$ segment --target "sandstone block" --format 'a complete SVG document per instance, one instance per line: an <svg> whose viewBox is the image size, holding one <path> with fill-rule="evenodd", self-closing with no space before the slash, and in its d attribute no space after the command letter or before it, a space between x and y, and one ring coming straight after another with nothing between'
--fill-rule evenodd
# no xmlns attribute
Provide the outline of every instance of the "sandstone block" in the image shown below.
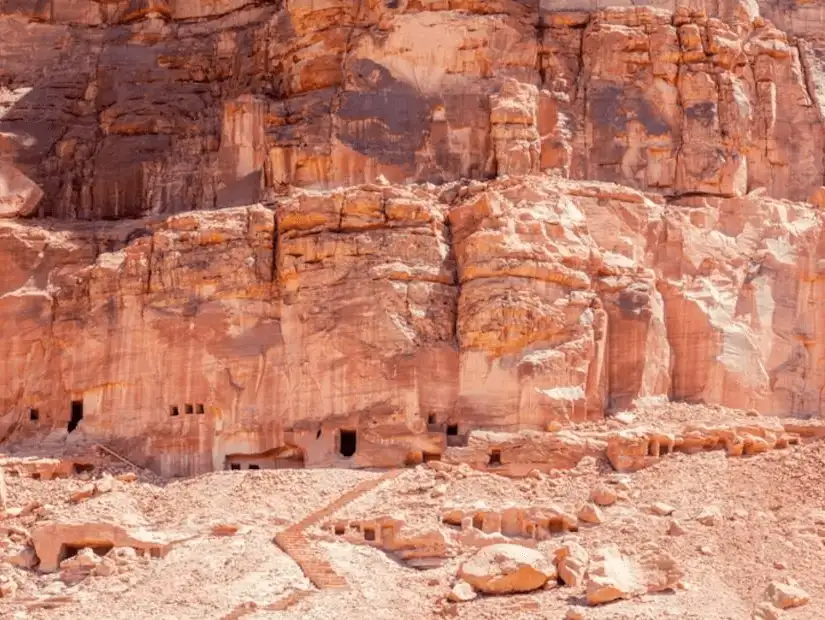
<svg viewBox="0 0 825 620"><path fill-rule="evenodd" d="M612 505L617 501L618 497L617 493L613 490L606 486L599 486L592 490L590 496L591 501L600 506L608 506Z"/></svg>
<svg viewBox="0 0 825 620"><path fill-rule="evenodd" d="M591 524L596 525L603 523L604 519L603 513L599 507L591 503L585 503L579 511L577 516L580 521Z"/></svg>
<svg viewBox="0 0 825 620"><path fill-rule="evenodd" d="M805 605L810 601L810 595L806 592L794 581L790 580L784 582L773 582L767 587L766 594L767 599L777 607L781 609L789 609Z"/></svg>
<svg viewBox="0 0 825 620"><path fill-rule="evenodd" d="M555 579L557 574L555 565L539 551L515 545L497 544L483 548L460 567L459 576L467 582L477 591L487 594L507 594L532 591L541 588L550 579Z"/></svg>
<svg viewBox="0 0 825 620"><path fill-rule="evenodd" d="M452 588L448 596L448 600L455 602L466 602L475 599L478 595L471 584L463 580L456 583Z"/></svg>
<svg viewBox="0 0 825 620"><path fill-rule="evenodd" d="M565 543L556 553L557 567L559 576L566 585L576 587L583 583L589 560L589 556L586 550L576 542Z"/></svg>

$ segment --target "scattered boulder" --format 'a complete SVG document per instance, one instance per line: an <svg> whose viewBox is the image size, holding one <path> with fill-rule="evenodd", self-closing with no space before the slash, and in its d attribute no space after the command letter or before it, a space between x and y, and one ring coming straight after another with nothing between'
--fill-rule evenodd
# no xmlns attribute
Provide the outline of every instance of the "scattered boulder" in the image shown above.
<svg viewBox="0 0 825 620"><path fill-rule="evenodd" d="M617 501L618 497L617 493L613 490L605 486L600 486L593 489L590 496L591 501L600 506L608 506L612 505Z"/></svg>
<svg viewBox="0 0 825 620"><path fill-rule="evenodd" d="M42 503L38 501L32 501L22 508L18 516L25 516L34 513L42 507Z"/></svg>
<svg viewBox="0 0 825 620"><path fill-rule="evenodd" d="M588 604L597 605L611 602L617 600L630 597L639 592L640 586L636 578L634 567L627 559L622 556L617 547L611 545L600 548L595 555L595 560L588 573L588 579L586 597Z"/></svg>
<svg viewBox="0 0 825 620"><path fill-rule="evenodd" d="M585 608L580 606L570 606L565 615L565 620L586 620L586 615Z"/></svg>
<svg viewBox="0 0 825 620"><path fill-rule="evenodd" d="M103 577L107 577L116 574L118 571L116 560L111 557L107 556L102 559L102 561L93 568L91 572L94 576Z"/></svg>
<svg viewBox="0 0 825 620"><path fill-rule="evenodd" d="M604 519L603 513L599 507L591 503L586 503L581 508L577 516L581 522L597 525L603 523Z"/></svg>
<svg viewBox="0 0 825 620"><path fill-rule="evenodd" d="M236 534L240 527L234 524L224 523L214 525L211 529L211 534L214 536L232 536Z"/></svg>
<svg viewBox="0 0 825 620"><path fill-rule="evenodd" d="M448 599L453 602L467 602L477 598L478 595L470 584L463 580L459 580L452 588L448 596Z"/></svg>
<svg viewBox="0 0 825 620"><path fill-rule="evenodd" d="M569 586L576 587L582 585L589 561L589 556L586 550L582 546L575 542L568 542L556 551L556 555L558 575L565 584Z"/></svg>
<svg viewBox="0 0 825 620"><path fill-rule="evenodd" d="M85 570L94 568L98 564L101 562L101 557L96 554L93 549L87 547L82 549L75 555L60 562L60 568L72 570L77 569Z"/></svg>
<svg viewBox="0 0 825 620"><path fill-rule="evenodd" d="M32 547L20 545L15 545L15 546L7 548L5 557L3 559L9 563L20 568L31 569L37 564L37 557Z"/></svg>
<svg viewBox="0 0 825 620"><path fill-rule="evenodd" d="M697 516L695 520L704 525L709 526L714 526L718 524L722 521L722 515L721 511L718 507L712 506L703 509Z"/></svg>
<svg viewBox="0 0 825 620"><path fill-rule="evenodd" d="M666 503L662 502L655 502L651 507L651 511L655 514L659 516L668 516L675 512L676 508Z"/></svg>
<svg viewBox="0 0 825 620"><path fill-rule="evenodd" d="M759 603L756 607L752 616L752 620L780 620L780 611L774 607L769 603Z"/></svg>
<svg viewBox="0 0 825 620"><path fill-rule="evenodd" d="M640 569L641 581L648 593L668 591L677 588L684 577L684 572L674 557L666 552L653 548L643 553L637 561Z"/></svg>
<svg viewBox="0 0 825 620"><path fill-rule="evenodd" d="M32 213L44 194L41 188L23 173L20 169L8 162L0 162L0 218L24 217Z"/></svg>
<svg viewBox="0 0 825 620"><path fill-rule="evenodd" d="M543 587L548 580L557 578L556 567L545 555L536 550L509 544L496 544L481 549L460 567L459 576L471 585L477 591L487 594L506 594L532 591Z"/></svg>
<svg viewBox="0 0 825 620"><path fill-rule="evenodd" d="M128 564L137 560L138 556L137 551L131 547L114 547L107 555L107 557L113 558L118 565Z"/></svg>
<svg viewBox="0 0 825 620"><path fill-rule="evenodd" d="M16 582L12 581L8 581L6 582L0 583L0 597L5 598L9 598L13 597L17 590L18 586Z"/></svg>
<svg viewBox="0 0 825 620"><path fill-rule="evenodd" d="M788 609L806 605L810 600L809 594L805 591L794 581L790 579L784 582L772 582L768 587L766 591L766 597L772 604L781 609Z"/></svg>
<svg viewBox="0 0 825 620"><path fill-rule="evenodd" d="M678 536L685 535L686 531L682 523L675 519L670 521L667 533L672 536Z"/></svg>
<svg viewBox="0 0 825 620"><path fill-rule="evenodd" d="M637 560L623 556L614 544L600 548L589 568L586 596L589 605L598 605L651 592L659 592L672 589L678 586L684 574L675 559L667 553L654 549L644 552Z"/></svg>
<svg viewBox="0 0 825 620"><path fill-rule="evenodd" d="M79 503L94 496L96 490L94 484L90 483L85 485L79 490L73 493L70 497L70 501L74 503Z"/></svg>
<svg viewBox="0 0 825 620"><path fill-rule="evenodd" d="M116 480L121 482L128 483L135 482L137 479L137 474L134 472L127 472L116 476Z"/></svg>
<svg viewBox="0 0 825 620"><path fill-rule="evenodd" d="M812 205L817 207L821 209L825 209L825 187L820 187L814 190L809 199L809 201Z"/></svg>
<svg viewBox="0 0 825 620"><path fill-rule="evenodd" d="M114 489L114 480L112 476L108 474L104 473L102 478L95 483L95 494L98 495L110 492Z"/></svg>

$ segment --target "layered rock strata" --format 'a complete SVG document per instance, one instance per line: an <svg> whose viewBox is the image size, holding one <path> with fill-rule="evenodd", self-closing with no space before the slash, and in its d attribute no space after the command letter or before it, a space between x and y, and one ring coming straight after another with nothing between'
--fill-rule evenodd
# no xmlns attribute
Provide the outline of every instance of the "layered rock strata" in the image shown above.
<svg viewBox="0 0 825 620"><path fill-rule="evenodd" d="M484 467L519 449L542 464L567 459L564 434L546 435L527 447L470 437L471 430L544 431L600 417L645 397L701 402L799 417L819 415L825 379L821 290L823 217L815 205L825 204L824 39L814 26L824 15L806 2L653 2L647 8L558 1L342 1L52 0L34 3L0 0L0 316L0 438L62 442L67 436L116 445L119 452L164 474L188 474L222 468L318 466L392 466L437 458L451 445L457 456Z"/></svg>
<svg viewBox="0 0 825 620"><path fill-rule="evenodd" d="M393 182L436 182L555 170L574 178L612 181L673 196L697 193L739 197L760 186L773 196L804 200L822 183L825 105L823 11L811 2L779 0L657 0L636 8L630 1L526 0L271 1L225 0L45 0L40 2L2 1L0 11L0 159L15 163L17 194L7 201L0 183L0 213L78 219L113 219L253 203L277 193L284 185L336 187L372 182L381 174Z"/></svg>
<svg viewBox="0 0 825 620"><path fill-rule="evenodd" d="M47 431L114 443L129 457L166 473L188 473L230 466L390 466L429 458L465 441L473 428L549 430L628 406L637 398L660 396L798 416L818 415L824 376L817 307L822 217L812 206L757 196L673 205L624 187L539 176L447 187L366 185L342 190L294 190L270 209L260 205L101 225L11 220L0 225L0 247L4 260L0 313L13 319L1 323L3 437L38 436ZM548 435L523 449L552 458L564 436ZM464 450L480 459L472 441Z"/></svg>

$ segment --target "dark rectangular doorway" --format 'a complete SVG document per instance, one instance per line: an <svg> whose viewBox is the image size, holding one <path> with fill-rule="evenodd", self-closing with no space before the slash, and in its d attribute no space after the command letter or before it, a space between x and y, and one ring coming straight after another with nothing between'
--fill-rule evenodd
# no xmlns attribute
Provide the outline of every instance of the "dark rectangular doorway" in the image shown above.
<svg viewBox="0 0 825 620"><path fill-rule="evenodd" d="M357 438L356 431L352 430L340 430L340 440L339 451L342 456L346 457L350 457L355 454L357 446Z"/></svg>
<svg viewBox="0 0 825 620"><path fill-rule="evenodd" d="M83 400L75 400L71 402L71 416L67 428L69 433L73 432L83 418Z"/></svg>

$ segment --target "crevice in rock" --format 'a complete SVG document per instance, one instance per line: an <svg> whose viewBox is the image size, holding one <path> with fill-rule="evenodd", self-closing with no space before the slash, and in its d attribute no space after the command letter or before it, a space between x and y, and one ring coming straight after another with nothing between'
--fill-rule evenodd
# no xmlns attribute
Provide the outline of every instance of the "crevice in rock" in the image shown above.
<svg viewBox="0 0 825 620"><path fill-rule="evenodd" d="M277 283L278 273L278 240L279 236L278 227L279 225L277 209L277 204L273 204L270 208L272 209L273 224L272 243L272 253L271 262L270 283L274 297L275 289L279 287Z"/></svg>

